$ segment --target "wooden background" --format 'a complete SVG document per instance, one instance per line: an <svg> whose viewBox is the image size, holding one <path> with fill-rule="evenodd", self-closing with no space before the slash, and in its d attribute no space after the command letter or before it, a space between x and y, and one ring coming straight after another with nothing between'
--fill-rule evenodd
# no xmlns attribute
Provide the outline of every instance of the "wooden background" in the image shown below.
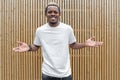
<svg viewBox="0 0 120 80"><path fill-rule="evenodd" d="M46 18L44 14L44 10L46 5L50 2L52 1L57 2L60 6L62 10L61 15L61 21L70 25L73 27L74 31L76 37L78 42L83 42L90 37L94 35L96 38L95 40L101 41L105 42L103 46L98 48L86 48L79 50L74 50L70 49L71 53L71 63L73 80L120 80L120 0L0 0L0 45L1 43L0 50L0 80L41 80L41 69L42 55L40 52L41 50L34 52L18 53L14 53L11 48L18 46L16 42L17 41L23 41L29 44L32 44L34 39L35 31L37 27L42 25L42 24L46 23Z"/></svg>

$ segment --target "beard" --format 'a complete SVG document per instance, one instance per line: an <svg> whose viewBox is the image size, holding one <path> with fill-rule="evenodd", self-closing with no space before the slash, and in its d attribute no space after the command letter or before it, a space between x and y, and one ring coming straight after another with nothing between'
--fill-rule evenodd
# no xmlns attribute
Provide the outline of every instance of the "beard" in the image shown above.
<svg viewBox="0 0 120 80"><path fill-rule="evenodd" d="M58 21L54 22L48 22L53 25L58 23Z"/></svg>

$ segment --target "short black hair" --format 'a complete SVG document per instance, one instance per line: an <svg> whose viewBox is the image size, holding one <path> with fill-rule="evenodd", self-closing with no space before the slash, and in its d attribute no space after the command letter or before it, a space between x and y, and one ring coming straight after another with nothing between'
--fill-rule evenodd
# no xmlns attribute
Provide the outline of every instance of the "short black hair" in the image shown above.
<svg viewBox="0 0 120 80"><path fill-rule="evenodd" d="M45 11L45 15L47 12L47 10L49 6L56 6L58 9L60 14L60 8L56 3L52 2L53 3L50 3L46 6Z"/></svg>

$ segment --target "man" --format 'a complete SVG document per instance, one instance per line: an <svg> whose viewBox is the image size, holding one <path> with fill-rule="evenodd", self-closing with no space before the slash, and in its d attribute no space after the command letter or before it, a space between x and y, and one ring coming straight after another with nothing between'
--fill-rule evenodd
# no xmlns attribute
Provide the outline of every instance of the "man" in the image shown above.
<svg viewBox="0 0 120 80"><path fill-rule="evenodd" d="M72 80L70 64L70 62L69 47L75 49L80 49L86 47L97 47L102 45L103 43L104 42L99 42L93 41L94 37L93 37L89 39L84 43L80 43L76 42L76 39L73 33L72 27L59 21L60 13L60 8L57 4L53 3L52 3L48 5L47 6L45 10L45 15L47 18L47 23L43 25L36 30L36 34L35 38L34 43L33 45L29 45L29 47L26 43L22 42L19 42L17 43L21 45L12 49L16 52L34 51L38 50L41 45L43 57L42 72L42 80Z"/></svg>

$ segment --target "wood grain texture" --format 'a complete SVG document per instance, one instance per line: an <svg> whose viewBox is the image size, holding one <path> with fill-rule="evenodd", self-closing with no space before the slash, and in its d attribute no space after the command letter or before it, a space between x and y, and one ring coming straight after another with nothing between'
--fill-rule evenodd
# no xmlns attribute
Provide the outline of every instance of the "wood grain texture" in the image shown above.
<svg viewBox="0 0 120 80"><path fill-rule="evenodd" d="M120 0L0 0L1 5L0 8L0 41L1 46L0 47L0 71L1 77L0 75L1 80L41 80L41 70L42 58L41 49L35 52L15 53L12 50L13 47L18 46L16 42L17 41L23 41L29 44L32 44L34 40L35 32L37 28L47 22L46 19L44 11L46 5L50 2L56 2L60 6L62 10L61 12L61 16L60 20L65 23L71 25L74 30L75 35L78 42L85 42L85 40L94 35L97 38L94 40L103 41L104 45L98 48L86 48L79 50L74 50L70 49L71 54L71 64L73 80L120 80L120 26Z"/></svg>
<svg viewBox="0 0 120 80"><path fill-rule="evenodd" d="M1 10L1 6L0 7L0 80L1 78L1 68L2 70L1 65L2 65L1 62L1 37L2 39L1 34L1 26L2 28L1 21L1 17L2 11ZM1 1L0 0L0 5L1 5Z"/></svg>

